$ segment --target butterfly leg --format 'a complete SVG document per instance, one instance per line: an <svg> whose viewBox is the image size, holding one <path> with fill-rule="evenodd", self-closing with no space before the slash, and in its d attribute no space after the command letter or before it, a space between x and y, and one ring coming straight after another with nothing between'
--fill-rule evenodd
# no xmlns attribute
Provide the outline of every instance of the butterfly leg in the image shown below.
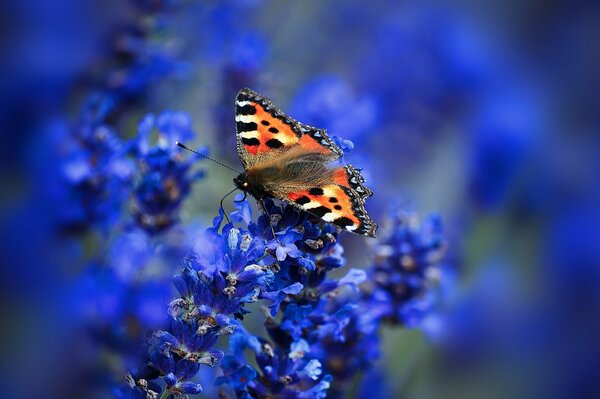
<svg viewBox="0 0 600 399"><path fill-rule="evenodd" d="M261 206L263 211L267 217L268 219L269 225L271 229L274 239L278 241L277 242L281 244L281 243L275 233L274 227L273 226L271 217L262 198L261 198L257 201L259 202Z"/></svg>
<svg viewBox="0 0 600 399"><path fill-rule="evenodd" d="M222 209L225 217L229 225L231 222L228 217L226 212L224 211L223 204L224 199L238 189L237 187L235 188L223 196L220 201L220 209Z"/></svg>

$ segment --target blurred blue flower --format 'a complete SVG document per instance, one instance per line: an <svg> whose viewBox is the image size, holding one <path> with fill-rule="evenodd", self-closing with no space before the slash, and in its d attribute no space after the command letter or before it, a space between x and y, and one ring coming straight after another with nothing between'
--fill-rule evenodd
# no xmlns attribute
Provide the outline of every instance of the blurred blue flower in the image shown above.
<svg viewBox="0 0 600 399"><path fill-rule="evenodd" d="M297 340L301 338L304 329L312 327L313 324L308 317L313 308L310 305L298 306L292 303L285 308L283 317L283 321L280 326L282 330L289 334L293 340Z"/></svg>
<svg viewBox="0 0 600 399"><path fill-rule="evenodd" d="M121 212L129 191L129 186L133 169L131 164L124 156L124 146L112 127L100 122L82 120L78 126L70 126L66 123L58 121L46 126L46 147L51 155L41 164L33 164L37 179L43 183L41 187L48 201L49 209L54 215L57 228L66 232L77 232L90 228L97 228L104 232L121 216Z"/></svg>
<svg viewBox="0 0 600 399"><path fill-rule="evenodd" d="M325 398L327 390L330 386L331 376L323 374L320 361L310 357L307 344L303 341L293 342L289 348L275 348L266 340L258 338L259 346L251 345L235 346L237 359L243 359L242 349L250 349L254 355L258 369L253 373L248 371L247 366L242 360L235 361L231 360L226 364L225 375L231 376L243 373L256 377L241 384L229 377L222 378L219 382L226 383L235 388L238 398L251 397L268 397L272 396L294 398ZM248 335L247 331L240 329L234 335ZM234 342L250 342L250 340L236 338Z"/></svg>
<svg viewBox="0 0 600 399"><path fill-rule="evenodd" d="M471 141L472 149L469 164L469 192L473 201L480 207L484 209L493 209L504 203L515 189L519 181L519 173L523 170L530 154L535 136L539 134L538 110L535 100L522 93L513 93L506 89L506 93L496 93L492 96L481 99L473 120L467 122L473 125L467 129L472 134ZM523 88L519 85L519 91Z"/></svg>
<svg viewBox="0 0 600 399"><path fill-rule="evenodd" d="M232 388L238 395L238 397L247 397L243 394L246 390L249 383L257 377L257 372L243 361L238 360L235 356L225 356L220 365L225 375L218 377L215 383L218 385L226 384Z"/></svg>
<svg viewBox="0 0 600 399"><path fill-rule="evenodd" d="M420 224L415 215L400 211L392 215L391 226L385 237L375 250L376 256L375 263L369 273L373 288L372 294L384 314L381 316L391 323L397 323L407 326L416 325L421 312L415 312L428 303L427 293L430 286L439 275L438 268L446 247L442 234L441 218L437 215L430 215Z"/></svg>
<svg viewBox="0 0 600 399"><path fill-rule="evenodd" d="M138 225L149 233L159 233L172 226L178 219L178 213L181 203L190 191L192 182L199 179L204 175L203 171L192 171L195 162L194 158L185 158L177 146L177 142L190 141L194 136L191 120L185 113L164 112L156 118L152 115L146 115L138 125L138 136L130 143L131 153L137 158L137 168L134 180L134 192L135 198L133 214ZM152 147L150 143L153 137L156 144Z"/></svg>
<svg viewBox="0 0 600 399"><path fill-rule="evenodd" d="M306 83L297 93L290 106L290 115L303 123L319 128L325 129L332 135L342 134L346 139L360 142L364 135L370 134L376 129L379 122L378 107L375 99L368 95L358 96L347 82L335 75L325 75L314 78Z"/></svg>

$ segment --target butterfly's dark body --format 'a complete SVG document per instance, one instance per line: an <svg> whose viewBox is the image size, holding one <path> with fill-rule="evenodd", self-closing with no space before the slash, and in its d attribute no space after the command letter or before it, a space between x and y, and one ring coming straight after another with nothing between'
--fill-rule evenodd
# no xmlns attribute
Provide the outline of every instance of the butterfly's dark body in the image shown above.
<svg viewBox="0 0 600 399"><path fill-rule="evenodd" d="M327 135L324 130L313 128L293 120L274 107L270 101L248 89L242 89L236 99L236 120L239 155L246 171L234 179L236 186L261 201L264 197L272 197L282 200L326 221L359 235L374 236L377 226L368 216L364 207L365 199L373 193L362 184L364 180L358 171L350 165L342 166L334 163L343 153Z"/></svg>

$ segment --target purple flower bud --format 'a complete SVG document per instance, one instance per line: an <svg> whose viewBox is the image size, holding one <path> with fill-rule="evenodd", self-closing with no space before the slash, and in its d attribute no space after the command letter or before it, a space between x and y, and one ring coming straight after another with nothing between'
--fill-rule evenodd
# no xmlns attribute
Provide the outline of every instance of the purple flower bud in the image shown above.
<svg viewBox="0 0 600 399"><path fill-rule="evenodd" d="M184 382L180 384L179 384L178 388L185 394L198 394L202 392L203 390L202 385L191 382L187 381L189 382Z"/></svg>
<svg viewBox="0 0 600 399"><path fill-rule="evenodd" d="M169 387L173 386L177 383L177 379L175 375L172 373L168 373L164 378L166 383Z"/></svg>

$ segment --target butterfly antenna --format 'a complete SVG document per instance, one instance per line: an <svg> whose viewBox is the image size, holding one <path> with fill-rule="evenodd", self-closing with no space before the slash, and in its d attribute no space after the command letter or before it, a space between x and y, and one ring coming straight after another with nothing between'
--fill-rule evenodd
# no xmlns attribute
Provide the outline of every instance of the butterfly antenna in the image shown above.
<svg viewBox="0 0 600 399"><path fill-rule="evenodd" d="M176 142L177 146L194 153L200 156L224 167L239 174L243 173L229 166L198 152L189 148L183 144L179 142Z"/></svg>

